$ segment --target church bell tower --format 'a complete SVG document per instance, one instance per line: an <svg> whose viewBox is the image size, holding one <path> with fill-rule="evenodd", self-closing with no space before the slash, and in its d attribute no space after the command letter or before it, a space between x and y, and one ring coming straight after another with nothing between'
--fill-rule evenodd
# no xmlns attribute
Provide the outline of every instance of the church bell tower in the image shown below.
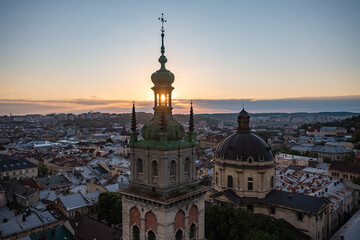
<svg viewBox="0 0 360 240"><path fill-rule="evenodd" d="M161 55L159 59L161 66L159 70L152 74L151 79L154 85L152 89L154 93L154 116L141 130L142 141L137 139L135 104L133 104L132 121L132 133L130 142L131 150L131 160L130 164L131 178L129 187L121 191L123 204L122 216L123 220L123 239L136 240L200 240L205 239L204 227L205 209L204 195L208 189L199 184L196 174L196 169L195 165L197 144L194 132L193 111L191 103L189 123L189 132L185 133L185 128L172 117L172 87L175 77L165 66L167 59L165 55L164 39L165 33L164 25L166 21L162 15L159 19L162 23L161 32Z"/></svg>

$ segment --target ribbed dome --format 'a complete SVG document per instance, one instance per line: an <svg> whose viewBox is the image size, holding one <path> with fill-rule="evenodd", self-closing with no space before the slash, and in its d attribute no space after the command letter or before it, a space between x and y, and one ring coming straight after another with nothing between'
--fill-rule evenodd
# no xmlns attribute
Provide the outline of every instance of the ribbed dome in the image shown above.
<svg viewBox="0 0 360 240"><path fill-rule="evenodd" d="M160 85L163 84L168 85L173 83L175 78L174 74L169 71L170 70L164 69L160 69L152 74L151 78L152 82L156 85Z"/></svg>
<svg viewBox="0 0 360 240"><path fill-rule="evenodd" d="M238 122L237 133L232 134L225 138L218 146L216 150L217 156L225 159L232 160L246 161L251 158L255 161L273 161L273 156L270 148L265 141L258 136L250 132L249 121L250 123L250 117L248 113L243 109L238 115Z"/></svg>
<svg viewBox="0 0 360 240"><path fill-rule="evenodd" d="M273 156L270 148L265 141L258 136L252 133L246 133L238 132L233 134L232 134L225 138L218 146L216 150L216 154L217 156L225 159L232 160L247 161L249 157L253 159L253 161L273 161Z"/></svg>
<svg viewBox="0 0 360 240"><path fill-rule="evenodd" d="M164 132L161 129L161 114L155 114L152 120L151 120L144 125L141 130L142 137L145 139L154 140L160 140L162 134L163 134L165 131L167 140L178 140L182 139L185 135L185 131L183 126L175 120L171 114L167 113L165 117L166 124L166 128Z"/></svg>

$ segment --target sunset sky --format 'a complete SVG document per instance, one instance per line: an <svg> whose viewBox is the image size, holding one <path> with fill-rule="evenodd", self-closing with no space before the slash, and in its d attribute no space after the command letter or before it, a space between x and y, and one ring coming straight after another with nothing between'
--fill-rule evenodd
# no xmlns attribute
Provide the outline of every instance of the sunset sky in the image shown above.
<svg viewBox="0 0 360 240"><path fill-rule="evenodd" d="M174 90L175 112L187 111L188 100L193 98L198 105L198 112L237 112L242 102L248 105L250 112L293 111L360 111L360 0L321 0L290 1L286 0L262 1L175 1L65 0L59 1L37 0L1 0L0 5L0 114L15 114L94 111L113 112L130 112L130 100L138 101L140 110L151 111L152 89L151 74L159 68L157 60L160 55L160 23L157 19L163 11L167 20L165 38L166 55L168 59L167 68L175 74ZM316 109L310 101L321 103Z"/></svg>

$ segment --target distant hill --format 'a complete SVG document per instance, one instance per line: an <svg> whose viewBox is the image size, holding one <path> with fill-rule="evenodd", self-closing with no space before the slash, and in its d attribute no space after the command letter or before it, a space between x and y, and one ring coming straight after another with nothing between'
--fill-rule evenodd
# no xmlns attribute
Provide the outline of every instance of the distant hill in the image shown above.
<svg viewBox="0 0 360 240"><path fill-rule="evenodd" d="M306 129L309 127L315 127L320 128L324 126L342 127L346 128L348 132L352 132L351 129L351 128L355 128L355 130L359 130L360 128L360 115L358 115L350 118L344 119L345 120L331 122L321 123L318 122L313 124L304 124L300 127Z"/></svg>

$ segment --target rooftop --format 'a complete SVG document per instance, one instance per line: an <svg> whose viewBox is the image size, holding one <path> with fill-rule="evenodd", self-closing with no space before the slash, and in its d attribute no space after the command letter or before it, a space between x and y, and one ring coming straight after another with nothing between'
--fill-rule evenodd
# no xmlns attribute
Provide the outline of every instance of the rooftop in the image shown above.
<svg viewBox="0 0 360 240"><path fill-rule="evenodd" d="M330 238L330 240L351 239L358 239L360 235L360 210L358 210L339 230Z"/></svg>
<svg viewBox="0 0 360 240"><path fill-rule="evenodd" d="M360 174L360 166L358 164L342 161L333 161L330 166L329 169L330 170L335 170L354 173Z"/></svg>
<svg viewBox="0 0 360 240"><path fill-rule="evenodd" d="M40 183L43 188L50 188L62 186L69 185L72 183L63 175L52 175L52 176L40 178L37 179L39 183Z"/></svg>
<svg viewBox="0 0 360 240"><path fill-rule="evenodd" d="M62 203L66 209L68 211L79 208L87 206L87 203L84 197L79 193L75 193L77 194L73 194L64 196L60 196L59 198Z"/></svg>
<svg viewBox="0 0 360 240"><path fill-rule="evenodd" d="M25 169L31 168L35 168L38 166L33 163L25 159L16 160L10 159L4 159L3 156L1 160L0 158L0 172L5 172L9 171Z"/></svg>

